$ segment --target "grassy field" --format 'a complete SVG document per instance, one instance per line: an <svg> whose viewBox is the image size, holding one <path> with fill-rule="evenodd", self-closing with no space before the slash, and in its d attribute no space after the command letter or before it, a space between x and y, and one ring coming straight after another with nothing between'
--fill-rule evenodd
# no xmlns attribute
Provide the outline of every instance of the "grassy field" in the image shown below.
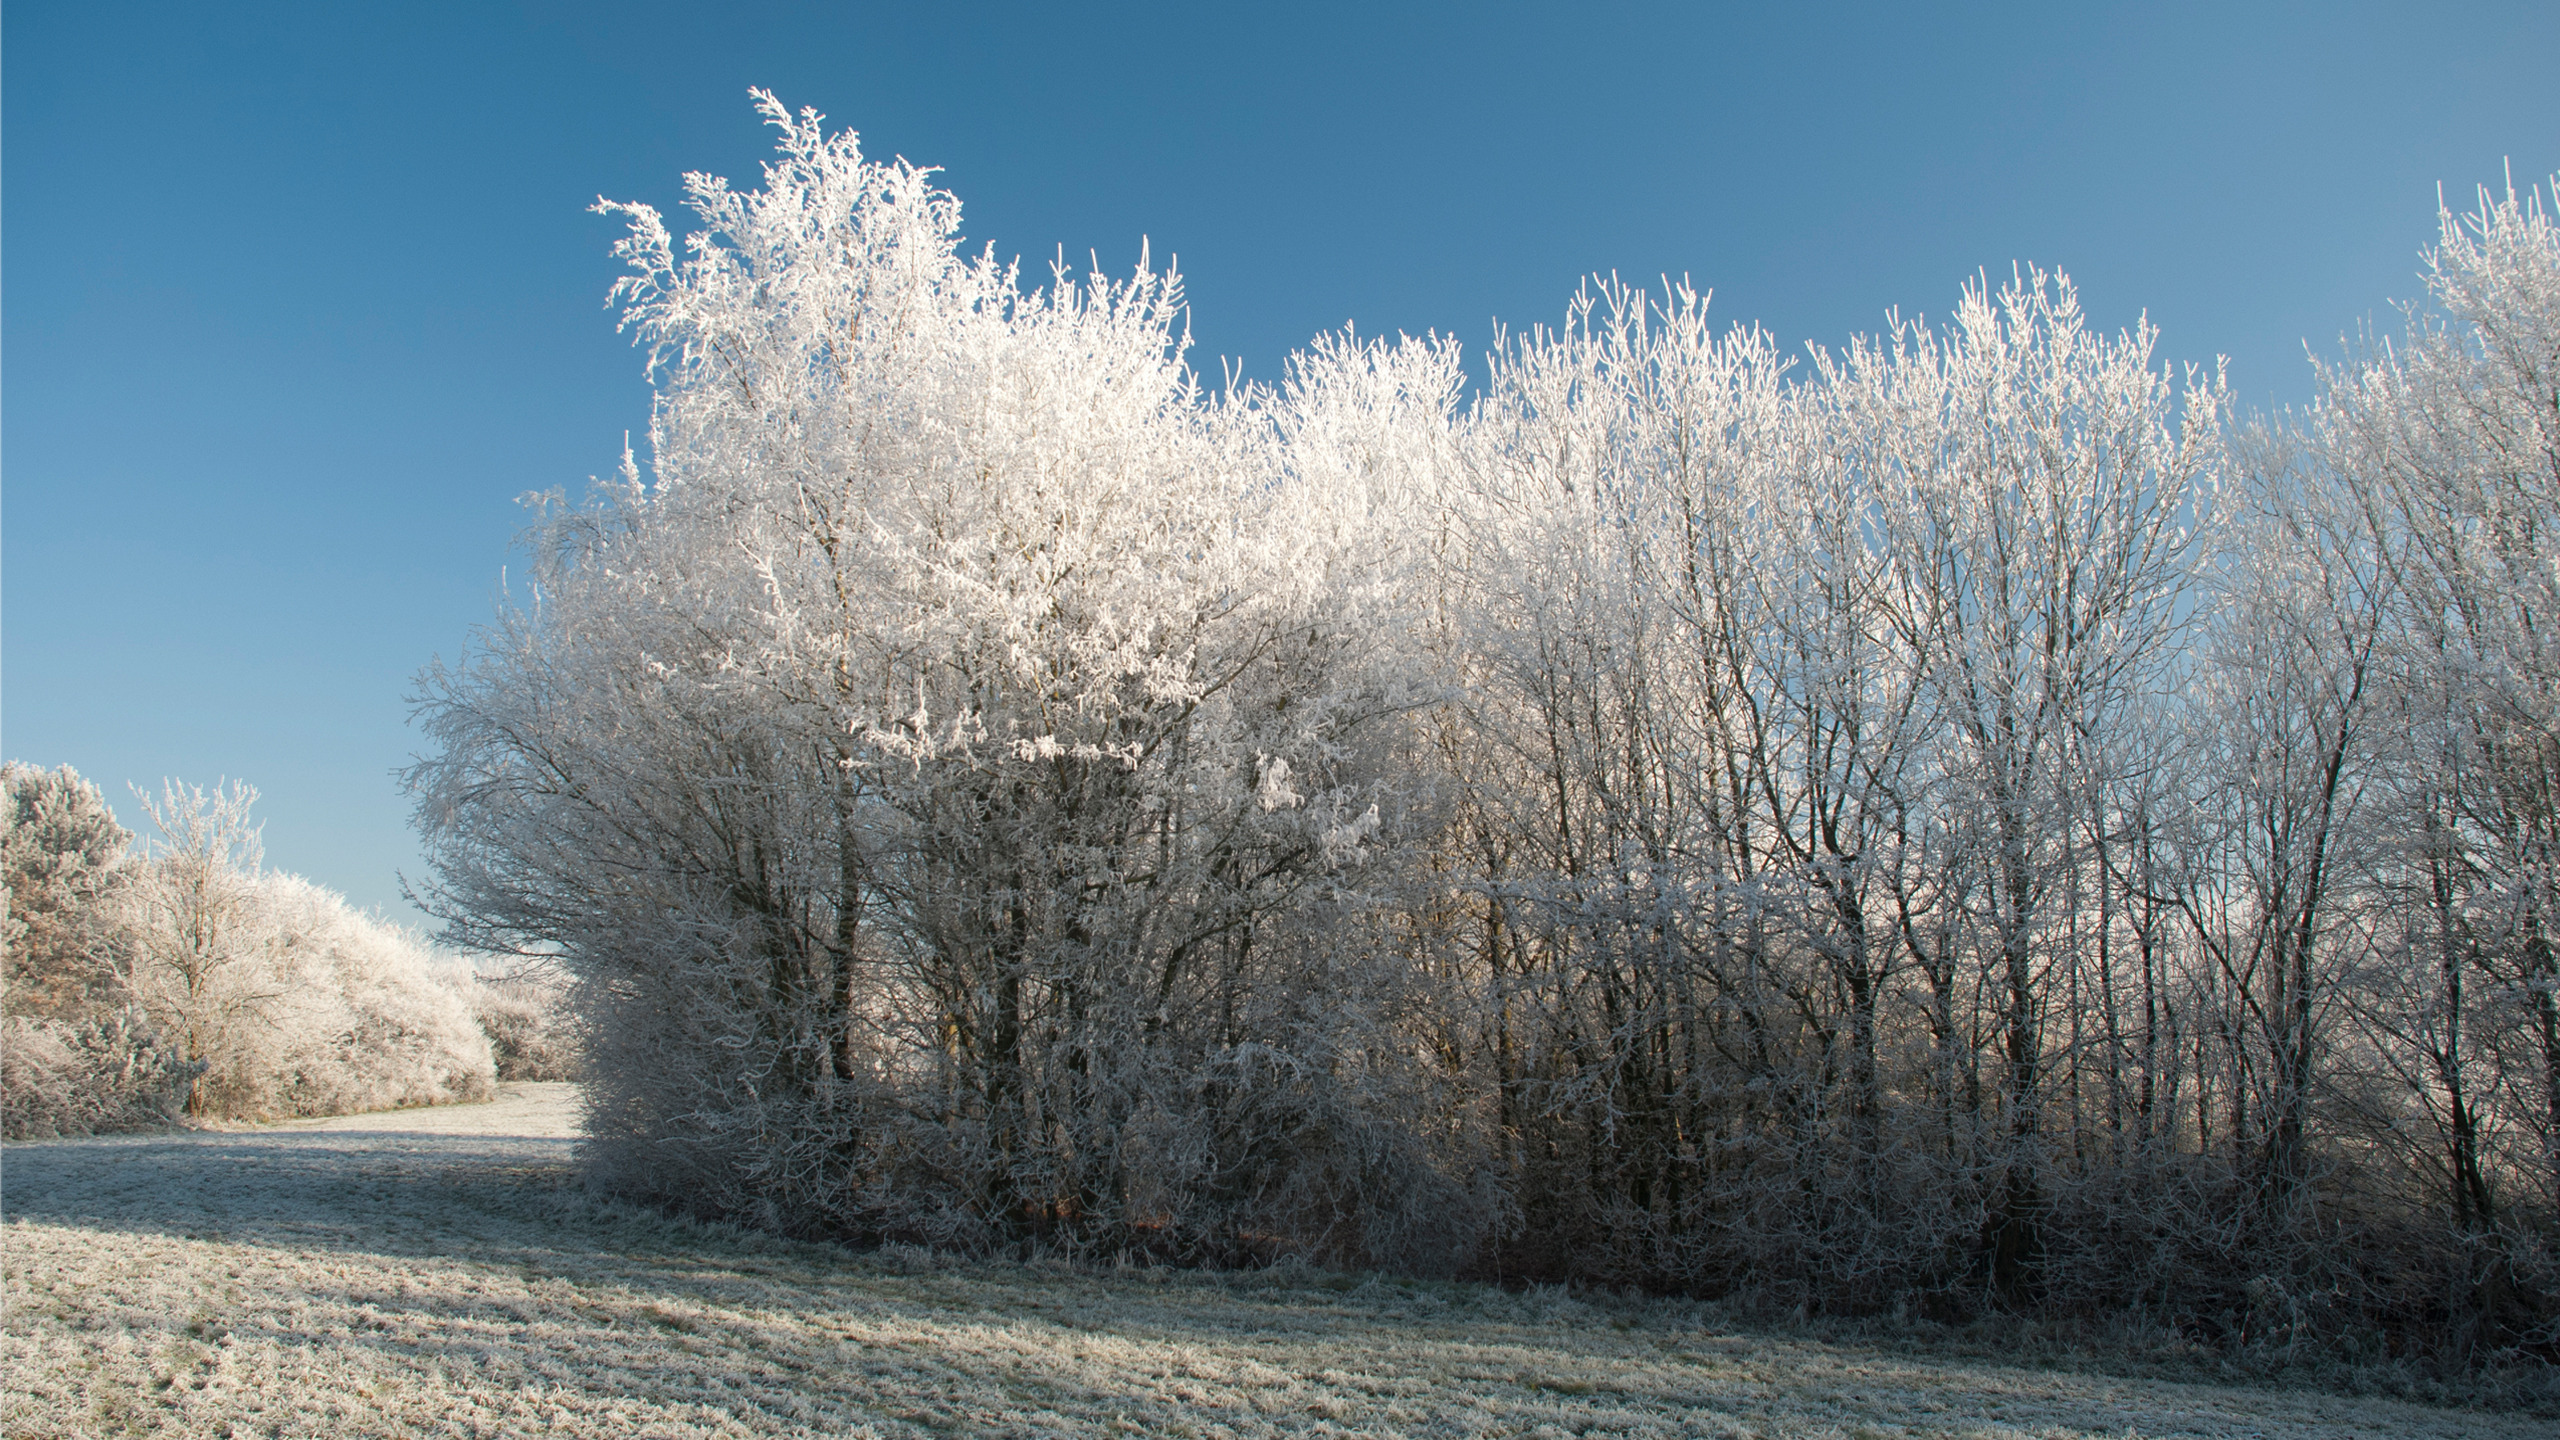
<svg viewBox="0 0 2560 1440"><path fill-rule="evenodd" d="M857 1255L598 1205L573 1186L574 1092L567 1086L519 1085L490 1105L345 1118L236 1132L13 1145L0 1154L7 1318L0 1328L0 1432L10 1436L731 1436L1103 1435L1646 1436L2549 1436L2550 1420L2434 1409L2385 1400L2091 1376L1761 1336L1715 1327L1696 1306L1286 1271L1232 1277L956 1262L909 1251Z"/></svg>

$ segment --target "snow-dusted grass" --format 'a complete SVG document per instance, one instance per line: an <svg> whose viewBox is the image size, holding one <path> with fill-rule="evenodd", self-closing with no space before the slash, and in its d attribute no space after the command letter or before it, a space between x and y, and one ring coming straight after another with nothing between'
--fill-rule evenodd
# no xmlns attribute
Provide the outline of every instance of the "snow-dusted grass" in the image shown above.
<svg viewBox="0 0 2560 1440"><path fill-rule="evenodd" d="M4 1153L6 1326L0 1328L0 1432L15 1437L130 1434L373 1436L1113 1435L2141 1436L2544 1436L2550 1422L2361 1399L2052 1373L1754 1336L1701 1325L1696 1307L1294 1272L1217 1276L954 1262L897 1250L862 1256L598 1205L573 1185L574 1087L509 1084L495 1103L306 1121L256 1130L10 1145Z"/></svg>

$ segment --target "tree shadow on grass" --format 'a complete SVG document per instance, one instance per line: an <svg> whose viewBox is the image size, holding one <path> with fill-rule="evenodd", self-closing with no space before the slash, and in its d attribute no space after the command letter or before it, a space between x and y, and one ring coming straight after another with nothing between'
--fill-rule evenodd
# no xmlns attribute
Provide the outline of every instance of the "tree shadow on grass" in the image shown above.
<svg viewBox="0 0 2560 1440"><path fill-rule="evenodd" d="M1682 1327L1665 1307L1488 1290L1297 1273L1169 1276L863 1254L596 1202L577 1183L573 1140L407 1132L386 1128L144 1136L9 1146L5 1158L9 1218L100 1234L210 1241L265 1253L225 1258L230 1271L273 1274L292 1296L245 1295L223 1320L231 1338L330 1351L361 1365L440 1372L475 1395L523 1391L716 1410L790 1428L992 1432L1136 1424L1158 1434L1204 1420L1259 1432L1418 1424L1428 1416L1491 1406L1508 1425L1678 1433L1705 1421L1947 1425L1971 1420L2090 1433L2226 1429L2241 1413L2310 1435L2328 1421L2276 1418L2307 1399L2144 1382L1986 1371L1822 1347L1726 1341Z"/></svg>

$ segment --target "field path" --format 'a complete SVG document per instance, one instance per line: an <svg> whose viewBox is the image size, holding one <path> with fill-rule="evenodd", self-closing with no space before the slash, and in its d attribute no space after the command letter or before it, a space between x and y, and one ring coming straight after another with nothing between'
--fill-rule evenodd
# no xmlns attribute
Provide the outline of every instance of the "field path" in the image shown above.
<svg viewBox="0 0 2560 1440"><path fill-rule="evenodd" d="M860 1256L595 1204L572 1184L576 1092L566 1085L508 1085L492 1104L343 1118L242 1131L11 1145L1 1152L0 1435L580 1437L1020 1435L1747 1436L2549 1436L2550 1422L2355 1399L1963 1364L1701 1328L1693 1308L1294 1272L1222 1277L961 1263L900 1250Z"/></svg>

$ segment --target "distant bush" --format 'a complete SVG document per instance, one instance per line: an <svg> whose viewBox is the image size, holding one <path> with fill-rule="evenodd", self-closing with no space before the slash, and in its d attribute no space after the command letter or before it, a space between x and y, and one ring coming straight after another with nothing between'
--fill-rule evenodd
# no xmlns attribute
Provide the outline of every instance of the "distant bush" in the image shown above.
<svg viewBox="0 0 2560 1440"><path fill-rule="evenodd" d="M565 1081L579 1079L581 1058L577 1037L559 988L529 977L512 976L477 980L471 992L474 1013L491 1046L498 1081Z"/></svg>
<svg viewBox="0 0 2560 1440"><path fill-rule="evenodd" d="M337 1114L490 1098L496 1076L490 1043L474 1018L468 967L436 956L409 932L357 912L338 895L298 877L270 873L255 878L249 915L259 959L241 978L239 990L257 997L222 1026L206 1029L196 1058L209 1067L196 1083L194 1113L206 1117L257 1119Z"/></svg>
<svg viewBox="0 0 2560 1440"><path fill-rule="evenodd" d="M159 837L139 858L95 788L69 770L6 769L9 827L5 843L9 1001L0 1071L0 1116L10 1139L149 1128L179 1119L256 1119L317 1115L488 1098L497 1075L490 1045L473 1012L478 983L465 963L439 956L408 931L356 911L341 897L302 878L261 869L258 829L248 814L256 792L241 784L208 792L172 784L142 802Z"/></svg>

